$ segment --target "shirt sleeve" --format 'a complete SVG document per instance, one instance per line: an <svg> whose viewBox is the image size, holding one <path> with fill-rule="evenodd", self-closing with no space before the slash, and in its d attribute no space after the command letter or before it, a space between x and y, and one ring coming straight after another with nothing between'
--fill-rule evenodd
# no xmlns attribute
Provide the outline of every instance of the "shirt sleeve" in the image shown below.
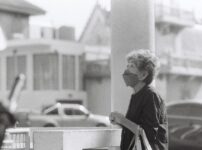
<svg viewBox="0 0 202 150"><path fill-rule="evenodd" d="M146 101L147 101L145 106L144 109L145 120L144 120L146 124L147 124L153 127L158 127L159 123L159 120L160 116L158 116L162 113L160 113L161 109L161 98L155 93L151 93L153 92L149 93L148 93L146 97Z"/></svg>

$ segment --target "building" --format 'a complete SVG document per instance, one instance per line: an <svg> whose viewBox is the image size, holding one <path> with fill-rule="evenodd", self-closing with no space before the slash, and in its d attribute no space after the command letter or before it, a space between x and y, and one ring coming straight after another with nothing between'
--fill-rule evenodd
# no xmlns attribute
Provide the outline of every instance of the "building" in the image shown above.
<svg viewBox="0 0 202 150"><path fill-rule="evenodd" d="M168 101L173 101L191 99L199 99L202 95L202 77L201 54L199 54L201 50L201 44L200 40L202 37L202 30L195 29L194 26L196 22L193 11L191 10L180 9L180 4L175 1L175 2L170 1L169 5L164 4L166 1L159 1L156 4L156 44L156 53L159 57L161 61L162 65L159 76L156 81L156 85L162 96Z"/></svg>
<svg viewBox="0 0 202 150"><path fill-rule="evenodd" d="M45 11L40 8L39 8L24 0L0 0L0 26L2 29L7 40L8 39L9 40L17 37L24 38L28 38L29 36L29 17L35 15L40 15L45 14Z"/></svg>
<svg viewBox="0 0 202 150"><path fill-rule="evenodd" d="M84 43L87 45L106 46L110 46L110 31L111 33L110 26L110 12L104 9L98 4L96 4L91 14L89 19L88 20L84 29L79 39L79 42Z"/></svg>
<svg viewBox="0 0 202 150"><path fill-rule="evenodd" d="M8 40L6 49L0 53L0 94L1 98L0 100L7 104L8 102L8 96L16 76L22 73L25 75L26 79L25 84L19 98L18 108L38 109L38 110L45 106L59 101L73 103L79 103L87 105L86 96L86 92L83 91L83 83L84 53L84 45L74 42L74 28L63 26L58 29L53 28L52 26L48 27L34 26L29 26L29 17L33 15L41 15L45 13L45 11L24 0L0 0L0 25L5 36Z"/></svg>
<svg viewBox="0 0 202 150"><path fill-rule="evenodd" d="M162 65L161 66L159 74L156 80L156 87L166 101L174 101L190 99L199 99L202 95L202 67L201 63L202 57L200 53L201 49L202 30L196 29L193 26L197 23L193 13L191 10L180 9L180 4L176 1L164 0L160 0L155 2L155 22L156 26L155 34L156 40L155 47L157 56L159 57ZM89 105L92 105L92 111L104 114L109 114L111 108L105 108L101 109L100 106L107 105L110 101L110 69L108 69L108 73L102 73L103 69L95 69L98 68L108 68L110 60L106 59L90 61L89 60L87 68L90 67L85 75L85 84L88 97ZM110 13L98 5L96 5L79 41L82 43L87 45L92 48L97 46L101 49L104 47L110 49ZM101 55L102 51L95 50L94 57ZM92 54L87 52L86 56ZM110 58L110 53L107 57ZM105 41L107 38L108 42Z"/></svg>
<svg viewBox="0 0 202 150"><path fill-rule="evenodd" d="M31 40L27 39L25 40L19 40L9 41L7 49L1 52L0 53L0 68L1 72L0 77L0 96L2 101L7 102L8 96L12 86L15 78L18 74L23 73L26 78L25 84L23 90L20 95L18 107L21 108L39 109L43 106L55 103L56 101L71 102L79 103L87 105L86 94L83 90L83 53L84 49L81 44L77 44L73 42L52 40Z"/></svg>

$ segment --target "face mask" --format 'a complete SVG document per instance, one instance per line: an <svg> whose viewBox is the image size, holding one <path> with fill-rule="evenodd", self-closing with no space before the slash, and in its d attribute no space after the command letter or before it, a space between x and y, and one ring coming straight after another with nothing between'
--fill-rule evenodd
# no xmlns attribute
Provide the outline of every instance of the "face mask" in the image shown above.
<svg viewBox="0 0 202 150"><path fill-rule="evenodd" d="M126 85L127 86L134 87L139 81L139 79L137 75L129 72L128 70L125 70L123 74L123 78Z"/></svg>

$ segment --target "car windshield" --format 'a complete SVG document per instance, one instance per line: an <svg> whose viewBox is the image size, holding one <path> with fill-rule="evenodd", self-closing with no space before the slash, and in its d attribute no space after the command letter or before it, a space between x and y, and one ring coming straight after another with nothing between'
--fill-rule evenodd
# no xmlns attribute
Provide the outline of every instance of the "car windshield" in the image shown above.
<svg viewBox="0 0 202 150"><path fill-rule="evenodd" d="M59 113L58 114L58 109L56 108L54 109L53 109L49 111L46 112L47 115L58 115Z"/></svg>

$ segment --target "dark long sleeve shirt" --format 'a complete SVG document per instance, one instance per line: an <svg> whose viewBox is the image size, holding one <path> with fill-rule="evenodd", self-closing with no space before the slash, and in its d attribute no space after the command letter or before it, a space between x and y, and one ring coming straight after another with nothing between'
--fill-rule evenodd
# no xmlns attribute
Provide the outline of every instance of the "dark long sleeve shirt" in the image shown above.
<svg viewBox="0 0 202 150"><path fill-rule="evenodd" d="M167 117L165 105L163 100L156 91L152 88L148 86L144 86L138 93L132 95L126 116L126 118L141 126L144 130L148 139L149 142L153 150L167 150L168 148L168 142ZM123 128L122 135L121 146L121 150L128 150L128 146L130 145L131 140L134 136L132 132L125 128Z"/></svg>

